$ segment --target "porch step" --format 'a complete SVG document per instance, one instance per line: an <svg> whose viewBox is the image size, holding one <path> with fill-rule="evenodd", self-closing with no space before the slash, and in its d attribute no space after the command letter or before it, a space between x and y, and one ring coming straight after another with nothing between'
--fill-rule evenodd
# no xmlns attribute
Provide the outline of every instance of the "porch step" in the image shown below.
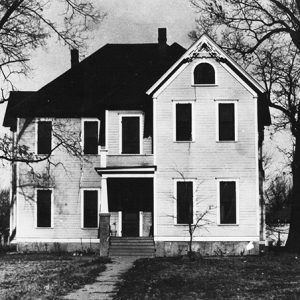
<svg viewBox="0 0 300 300"><path fill-rule="evenodd" d="M153 238L145 237L111 237L110 240L110 244L109 255L112 256L134 256L153 257L155 253L154 242Z"/></svg>

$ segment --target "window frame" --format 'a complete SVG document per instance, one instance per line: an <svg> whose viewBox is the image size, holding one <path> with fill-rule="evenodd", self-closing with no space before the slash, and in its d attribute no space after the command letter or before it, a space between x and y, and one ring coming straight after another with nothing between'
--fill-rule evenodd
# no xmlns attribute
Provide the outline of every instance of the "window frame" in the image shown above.
<svg viewBox="0 0 300 300"><path fill-rule="evenodd" d="M35 121L35 154L43 156L44 155L48 155L52 154L52 151L54 147L53 125L53 120L50 118L36 118ZM51 122L51 150L49 154L39 154L38 151L38 132L39 122Z"/></svg>
<svg viewBox="0 0 300 300"><path fill-rule="evenodd" d="M34 221L35 229L53 229L54 227L54 192L53 194L54 188L35 188L35 196L34 194L35 200L35 204ZM37 223L38 219L37 212L38 214L37 201L38 203L37 199L38 195L38 190L50 190L51 192L51 214L50 223L51 221L50 227L39 227Z"/></svg>
<svg viewBox="0 0 300 300"><path fill-rule="evenodd" d="M193 195L193 224L195 224L195 200L195 194L196 190L195 185L195 179L188 178L184 179L180 178L173 179L174 189L174 225L179 226L186 226L190 225L188 223L184 224L180 223L179 225L177 222L177 183L180 182L192 182L193 189L192 187Z"/></svg>
<svg viewBox="0 0 300 300"><path fill-rule="evenodd" d="M97 122L98 124L98 140L100 137L101 121L97 118L82 118L81 121L81 149L82 155L92 156L93 155L100 155L99 146L98 144L97 154L85 154L84 151L84 140L85 136L84 123L87 122ZM99 140L98 141L99 143Z"/></svg>
<svg viewBox="0 0 300 300"><path fill-rule="evenodd" d="M133 155L143 155L143 126L144 114L142 113L120 113L119 116L119 154L122 155L128 156ZM139 149L139 153L122 153L123 149L122 148L122 141L123 143L122 137L123 133L122 120L123 117L138 117L139 119L139 137L140 141Z"/></svg>
<svg viewBox="0 0 300 300"><path fill-rule="evenodd" d="M82 188L80 189L81 207L81 229L84 230L91 230L98 229L99 227L99 222L100 204L101 204L100 199L100 195L101 189L99 188ZM84 191L97 191L97 210L98 208L97 215L97 222L98 226L96 227L84 227Z"/></svg>
<svg viewBox="0 0 300 300"><path fill-rule="evenodd" d="M217 221L217 225L220 226L238 226L240 225L239 220L239 204L240 200L239 195L239 179L237 178L217 178ZM220 195L220 183L222 182L235 182L235 186L236 202L236 223L226 224L221 223L221 215L220 208L221 210Z"/></svg>
<svg viewBox="0 0 300 300"><path fill-rule="evenodd" d="M216 142L221 143L233 143L238 142L238 99L227 99L229 100L223 99L215 99L216 105ZM219 104L234 104L234 131L235 129L234 136L234 140L220 140L219 137Z"/></svg>
<svg viewBox="0 0 300 300"><path fill-rule="evenodd" d="M187 100L183 100L175 99L177 100L172 100L173 104L173 142L176 143L191 143L195 142L196 131L195 128L195 112L194 105L196 100L195 99ZM177 141L176 136L177 135L176 128L177 127L176 124L177 121L176 116L176 105L178 104L191 104L191 118L192 116L191 125L191 140L183 141Z"/></svg>
<svg viewBox="0 0 300 300"><path fill-rule="evenodd" d="M204 87L211 87L218 86L218 82L217 80L218 78L217 73L217 69L213 63L212 64L211 60L206 59L202 59L198 61L193 65L193 66L191 70L191 85L197 87L197 86ZM195 83L194 72L197 66L203 63L206 63L212 66L214 70L215 76L215 83L213 84L206 84L208 83L203 84Z"/></svg>

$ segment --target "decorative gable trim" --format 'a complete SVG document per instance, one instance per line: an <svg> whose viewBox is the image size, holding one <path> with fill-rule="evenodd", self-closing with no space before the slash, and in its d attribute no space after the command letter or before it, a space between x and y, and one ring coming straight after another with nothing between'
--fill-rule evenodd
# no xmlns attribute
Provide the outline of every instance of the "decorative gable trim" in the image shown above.
<svg viewBox="0 0 300 300"><path fill-rule="evenodd" d="M265 91L263 87L251 76L233 60L211 39L206 35L202 35L186 52L151 88L147 90L146 94L156 97L159 92L164 89L168 82L186 66L186 64L192 61L197 58L203 58L212 57L224 67L228 70L230 70L230 73L252 93L250 94L255 94L256 97L258 93L264 93Z"/></svg>

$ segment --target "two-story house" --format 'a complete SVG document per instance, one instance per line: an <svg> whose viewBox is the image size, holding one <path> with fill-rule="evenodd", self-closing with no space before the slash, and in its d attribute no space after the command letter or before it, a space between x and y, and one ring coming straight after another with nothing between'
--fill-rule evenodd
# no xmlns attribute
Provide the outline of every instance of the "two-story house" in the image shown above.
<svg viewBox="0 0 300 300"><path fill-rule="evenodd" d="M157 256L184 253L189 237L189 224L195 224L200 214L206 213L194 235L194 249L204 254L215 254L221 252L239 255L250 241L256 246L253 253L258 251L258 245L264 243L264 211L262 203L262 189L263 171L261 165L261 152L264 126L270 125L270 117L264 94L264 89L205 34L187 50L175 43L169 46L166 37L166 29L160 27L157 44L108 44L79 63L77 50L71 50L71 68L66 72L36 92L11 92L3 126L10 127L15 145L25 145L35 158L48 159L29 165L23 162L12 163L12 192L11 233L20 250L44 250L61 249L71 251L99 247L98 229L101 215L109 216L105 220L110 223L111 246L117 254L137 254L138 244L153 243ZM123 245L121 240L134 243Z"/></svg>

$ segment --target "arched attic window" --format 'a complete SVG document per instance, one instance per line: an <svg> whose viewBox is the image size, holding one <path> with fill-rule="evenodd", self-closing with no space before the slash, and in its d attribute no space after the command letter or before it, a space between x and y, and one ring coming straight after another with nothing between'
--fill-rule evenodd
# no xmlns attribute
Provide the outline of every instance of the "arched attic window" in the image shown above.
<svg viewBox="0 0 300 300"><path fill-rule="evenodd" d="M215 71L212 65L208 63L201 63L197 65L194 70L194 84L215 84Z"/></svg>

